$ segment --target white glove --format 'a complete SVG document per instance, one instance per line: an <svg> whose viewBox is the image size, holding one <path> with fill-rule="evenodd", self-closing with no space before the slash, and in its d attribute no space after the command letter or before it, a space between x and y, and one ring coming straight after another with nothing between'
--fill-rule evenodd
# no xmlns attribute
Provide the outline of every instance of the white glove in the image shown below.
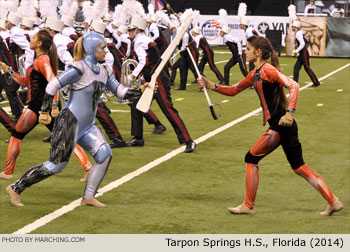
<svg viewBox="0 0 350 252"><path fill-rule="evenodd" d="M293 49L292 54L297 54L297 52L298 51L294 50Z"/></svg>
<svg viewBox="0 0 350 252"><path fill-rule="evenodd" d="M129 74L128 76L128 82L129 86L133 81L133 79Z"/></svg>

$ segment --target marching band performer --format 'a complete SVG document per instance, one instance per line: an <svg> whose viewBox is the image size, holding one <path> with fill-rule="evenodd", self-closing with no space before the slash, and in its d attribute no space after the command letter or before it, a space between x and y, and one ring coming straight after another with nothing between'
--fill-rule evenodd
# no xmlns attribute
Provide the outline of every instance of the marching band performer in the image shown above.
<svg viewBox="0 0 350 252"><path fill-rule="evenodd" d="M180 50L181 60L179 61L180 77L180 86L174 90L186 90L187 79L188 75L188 69L190 69L193 73L194 74L196 79L198 78L195 68L186 48L189 47L192 55L196 63L197 64L198 64L198 60L199 54L196 44L191 35L186 31L181 41L180 46Z"/></svg>
<svg viewBox="0 0 350 252"><path fill-rule="evenodd" d="M142 73L146 81L151 81L151 73L157 62L160 57L160 54L156 44L152 39L145 35L146 23L146 19L133 15L129 29L129 35L133 40L134 46L134 50L138 58L139 64L129 76L128 79L131 81ZM185 153L189 153L194 151L196 147L196 143L191 138L188 131L185 126L177 111L173 106L170 91L170 80L164 69L163 70L157 80L158 82L158 91L154 96L162 111L173 127L178 138L180 144L186 143ZM143 130L143 122L142 113L136 109L136 102L134 102L131 107L132 115L132 134L136 137L130 141L129 144L141 144L138 146L143 146L144 142L142 138Z"/></svg>
<svg viewBox="0 0 350 252"><path fill-rule="evenodd" d="M249 21L246 17L242 17L240 20L240 28L244 30L245 32L245 39L243 45L244 49L246 47L247 39L252 36L258 36L258 34L255 30L254 28L249 26ZM249 71L253 70L254 68L254 64L250 62L249 63ZM244 54L245 56L245 52L244 50Z"/></svg>
<svg viewBox="0 0 350 252"><path fill-rule="evenodd" d="M313 84L312 86L315 87L319 86L320 84L318 79L310 67L309 56L309 55L308 51L306 47L307 45L307 41L303 35L302 31L300 30L301 24L300 26L300 21L294 20L292 24L292 28L295 33L296 40L297 44L297 48L292 52L294 56L294 57L298 57L296 62L294 66L294 71L293 80L298 81L299 77L299 71L303 65L306 72L312 80Z"/></svg>
<svg viewBox="0 0 350 252"><path fill-rule="evenodd" d="M242 49L240 40L230 34L230 28L227 26L223 26L221 30L220 31L220 36L224 38L224 42L230 50L232 54L232 55L231 59L227 62L224 68L224 81L225 85L229 85L230 71L231 68L238 63L241 71L244 76L247 76L247 71L246 66L243 61L242 54Z"/></svg>
<svg viewBox="0 0 350 252"><path fill-rule="evenodd" d="M196 26L192 31L191 33L195 40L197 47L202 49L204 55L199 64L199 70L200 72L204 72L205 65L208 63L211 70L214 72L218 79L220 84L224 84L224 79L222 75L216 66L214 60L214 53L207 40L204 36L201 35L201 30L199 26Z"/></svg>
<svg viewBox="0 0 350 252"><path fill-rule="evenodd" d="M92 32L78 40L75 47L74 61L70 67L61 75L52 79L48 84L46 88L46 93L41 108L39 121L45 124L49 124L51 120L49 113L53 97L57 91L67 85L71 86L69 101L60 112L56 120L53 130L49 160L40 164L34 166L27 171L21 178L5 189L9 195L11 204L18 207L24 206L20 201L20 195L26 188L47 178L54 174L61 172L66 166L76 143L78 143L93 156L96 162L93 167L89 175L82 200L80 205L92 205L98 207L105 207L106 205L96 200L95 195L100 184L107 171L112 156L112 152L101 131L96 125L95 120L97 105L101 95L107 88L120 98L125 99L131 99L141 95L140 89L127 89L118 83L114 77L112 69L97 62L104 60L106 53L106 43L103 36L97 33Z"/></svg>
<svg viewBox="0 0 350 252"><path fill-rule="evenodd" d="M0 87L4 89L10 104L12 114L15 115L16 120L21 116L23 104L18 95L17 92L19 85L14 81L12 79L8 80L5 79L3 74L0 74ZM10 35L6 27L5 20L0 20L0 61L3 62L7 65L12 67L12 69L17 69L17 67L13 55L8 47L7 41L11 40L10 39ZM0 92L0 99L3 100L4 98Z"/></svg>
<svg viewBox="0 0 350 252"><path fill-rule="evenodd" d="M62 15L61 20L63 21L63 25L61 33L63 35L68 37L75 42L76 42L78 38L82 36L82 34L78 33L73 27L74 23L74 19L71 17L66 15Z"/></svg>
<svg viewBox="0 0 350 252"><path fill-rule="evenodd" d="M198 79L199 85L204 86L225 95L234 96L251 86L254 86L260 99L263 110L263 126L268 122L270 126L245 156L246 168L246 193L244 203L234 208L227 208L232 214L255 214L254 206L259 180L259 161L281 145L292 168L294 173L304 178L325 198L328 203L327 209L319 214L324 215L330 215L342 209L343 205L335 195L331 191L322 177L305 164L302 154L302 149L298 137L298 128L294 117L299 91L299 84L286 76L279 71L278 55L273 49L271 43L264 37L253 36L248 38L247 49L247 60L254 63L255 67L254 71L249 72L245 79L234 85L229 87L216 84L202 77ZM288 102L284 92L283 87L288 88L290 96ZM267 62L271 56L271 64Z"/></svg>

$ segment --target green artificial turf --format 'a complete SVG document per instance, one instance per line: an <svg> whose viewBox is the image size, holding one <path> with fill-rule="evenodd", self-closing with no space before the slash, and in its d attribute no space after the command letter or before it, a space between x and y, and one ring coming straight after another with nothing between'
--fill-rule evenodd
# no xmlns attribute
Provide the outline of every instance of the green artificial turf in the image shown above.
<svg viewBox="0 0 350 252"><path fill-rule="evenodd" d="M193 154L181 153L98 198L102 202L107 204L108 208L78 207L72 211L33 231L33 233L113 233L117 234L210 233L350 233L349 208L350 203L349 138L349 82L350 72L349 67L321 81L321 86L300 91L295 118L299 128L299 138L303 148L304 159L309 166L322 176L344 205L344 209L332 217L319 216L319 212L324 210L327 204L318 192L302 178L293 173L280 147L260 162L260 182L256 200L256 214L252 216L233 216L226 209L242 203L245 192L245 172L244 155L267 128L262 126L262 117L260 113L241 122L199 144ZM77 199L82 196L85 184L79 181L85 171L74 156L63 172L34 185L22 193L22 202L26 205L21 208L12 207L4 189L11 182L0 180L0 233L12 233L39 218ZM212 101L220 104L222 117L216 121L212 119L203 93L198 92L198 87L193 84L188 86L186 91L172 91L173 103L194 140L258 108L259 100L254 90L249 89L235 97L228 97L209 91ZM101 187L172 151L180 146L171 126L154 101L152 109L168 130L161 135L152 135L153 126L144 122L145 147L113 149L113 158ZM14 176L17 180L29 168L48 159L50 145L40 141L50 133L43 125L39 125L23 140L21 153L18 157ZM311 58L311 67L319 78L349 63L348 59ZM125 140L130 140L130 113L114 112L112 116ZM3 168L6 160L7 146L4 142L9 136L5 128L0 127L0 161ZM285 75L292 75L295 58L281 57L280 62ZM230 83L235 83L243 78L237 64L231 71ZM112 99L106 104L113 110L130 110L127 105L114 104ZM302 87L311 80L302 68L299 82ZM228 60L231 54L215 54L215 62ZM210 80L218 81L207 65L205 73ZM217 65L222 74L225 62ZM193 75L189 72L188 84L193 80ZM178 74L175 88L179 85Z"/></svg>

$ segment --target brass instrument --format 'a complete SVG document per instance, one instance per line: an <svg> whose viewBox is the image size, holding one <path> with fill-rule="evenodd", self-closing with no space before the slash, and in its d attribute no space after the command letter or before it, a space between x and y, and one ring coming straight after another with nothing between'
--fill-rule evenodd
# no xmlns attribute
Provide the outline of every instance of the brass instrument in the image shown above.
<svg viewBox="0 0 350 252"><path fill-rule="evenodd" d="M144 80L143 78L137 78L132 82L129 85L128 80L128 75L137 67L138 63L136 60L130 59L128 59L124 61L121 68L121 81L120 81L123 86L127 88L138 88L143 84ZM113 102L116 103L132 103L132 101L127 100L123 100L118 98Z"/></svg>

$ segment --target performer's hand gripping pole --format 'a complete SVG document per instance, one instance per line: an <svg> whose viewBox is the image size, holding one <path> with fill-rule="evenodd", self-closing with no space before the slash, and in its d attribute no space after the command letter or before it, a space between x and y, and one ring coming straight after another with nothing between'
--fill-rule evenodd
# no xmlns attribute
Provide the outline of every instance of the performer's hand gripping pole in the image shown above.
<svg viewBox="0 0 350 252"><path fill-rule="evenodd" d="M219 119L218 118L214 110L213 104L212 104L209 96L205 86L203 86L203 90L207 101L213 118L215 120ZM194 59L188 46L187 48L186 48L189 55L196 70L198 77L201 77L201 74L198 68L197 64Z"/></svg>

